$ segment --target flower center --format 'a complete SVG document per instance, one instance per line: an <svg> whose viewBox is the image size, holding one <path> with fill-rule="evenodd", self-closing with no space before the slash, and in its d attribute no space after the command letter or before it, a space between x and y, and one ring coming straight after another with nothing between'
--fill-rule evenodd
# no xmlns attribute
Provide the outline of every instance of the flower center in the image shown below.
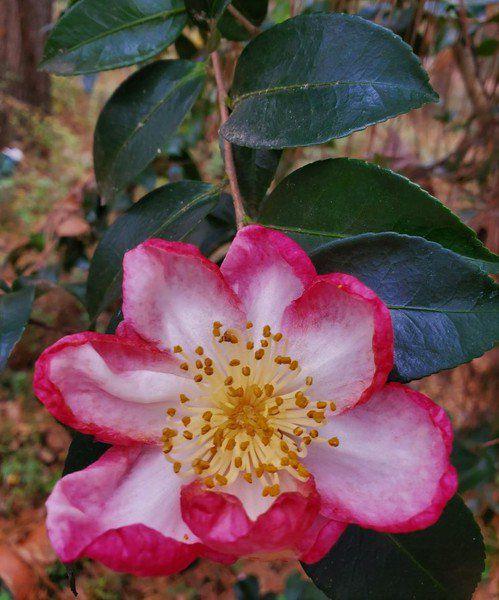
<svg viewBox="0 0 499 600"><path fill-rule="evenodd" d="M180 393L181 411L170 407L167 412L170 423L163 431L163 451L177 474L198 474L209 489L233 482L240 476L250 484L256 480L261 483L263 496L277 496L280 492L280 477L285 471L300 481L308 480L309 473L300 460L307 454L307 446L314 442L326 442L333 447L339 446L338 438L325 439L319 435L319 430L326 420L326 410L337 410L333 401L313 400L313 378L302 373L299 362L287 354L287 344L281 333L272 333L270 326L264 326L259 336L249 321L245 330L229 329L222 331L222 323L215 321L213 325L213 342L209 350L197 345L191 355L180 346L175 346L173 350L185 359L179 366L184 373L191 376L197 387L197 394L191 398Z"/></svg>

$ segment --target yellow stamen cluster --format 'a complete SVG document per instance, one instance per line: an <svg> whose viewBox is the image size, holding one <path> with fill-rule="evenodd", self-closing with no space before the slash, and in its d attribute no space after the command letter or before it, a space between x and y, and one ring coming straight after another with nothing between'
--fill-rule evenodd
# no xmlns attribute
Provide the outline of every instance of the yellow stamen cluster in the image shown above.
<svg viewBox="0 0 499 600"><path fill-rule="evenodd" d="M322 400L313 401L313 377L302 374L299 362L286 352L287 344L280 332L273 333L268 324L259 332L254 332L253 324L248 322L244 330L230 329L223 330L222 322L214 321L212 330L213 342L208 355L202 346L197 346L191 356L179 345L174 346L173 352L180 355L179 368L184 377L192 378L197 387L196 393L190 397L180 393L179 405L166 411L170 426L163 429L163 452L172 464L175 473L199 475L208 489L229 484L240 476L250 484L257 480L262 484L262 496L276 496L281 492L280 477L285 471L301 481L307 480L310 474L301 462L311 442L327 442L332 448L339 445L338 437L327 439L320 437L318 429L325 423L328 403ZM335 402L329 401L329 411L336 411Z"/></svg>

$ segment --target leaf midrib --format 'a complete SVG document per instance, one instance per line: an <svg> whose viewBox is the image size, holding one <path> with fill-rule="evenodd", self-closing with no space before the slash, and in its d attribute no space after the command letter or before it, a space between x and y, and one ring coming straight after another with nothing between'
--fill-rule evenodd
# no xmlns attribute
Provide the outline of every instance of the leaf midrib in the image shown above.
<svg viewBox="0 0 499 600"><path fill-rule="evenodd" d="M413 554L408 551L392 534L386 534L388 539L409 558L411 562L415 565L427 576L434 585L444 593L446 597L449 597L449 594L445 588L438 579L437 579L415 558Z"/></svg>
<svg viewBox="0 0 499 600"><path fill-rule="evenodd" d="M139 122L130 134L125 139L115 154L115 158L112 162L109 171L110 173L115 167L124 150L127 148L131 141L139 131L145 127L148 122L153 116L171 97L178 89L192 80L203 77L195 63L191 72L182 77L172 86L167 94L156 104L153 107ZM109 175L104 178L108 179Z"/></svg>
<svg viewBox="0 0 499 600"><path fill-rule="evenodd" d="M477 311L472 309L464 310L457 310L441 308L434 308L415 305L401 305L385 304L391 310L419 311L424 312L428 312L442 314L476 314L476 312L480 312L480 314L489 314L494 315L498 313L498 311L490 310L483 310ZM309 235L325 237L335 239L343 239L351 237L352 234L333 234L329 232L325 232L314 230L308 230L297 227L283 226L279 226L272 224L268 224L267 226L273 229L287 231ZM309 256L313 256L321 251L321 247L309 252Z"/></svg>
<svg viewBox="0 0 499 600"><path fill-rule="evenodd" d="M186 8L180 7L179 8L166 11L164 11L143 17L132 22L125 23L118 27L104 31L97 35L93 36L63 50L63 54L68 54L75 51L84 46L104 38L128 29L132 29L145 23L156 20L165 20L172 16L186 12ZM48 61L57 56L58 52L54 51L51 55L47 56L44 61Z"/></svg>
<svg viewBox="0 0 499 600"><path fill-rule="evenodd" d="M243 100L252 97L306 90L311 89L329 88L341 86L351 86L355 85L368 86L379 86L392 87L398 89L410 89L418 93L418 91L396 83L377 81L338 81L309 83L301 83L291 84L284 86L275 86L271 87L244 93L238 96L234 96L232 100L234 106ZM426 96L431 94L421 93L421 95Z"/></svg>

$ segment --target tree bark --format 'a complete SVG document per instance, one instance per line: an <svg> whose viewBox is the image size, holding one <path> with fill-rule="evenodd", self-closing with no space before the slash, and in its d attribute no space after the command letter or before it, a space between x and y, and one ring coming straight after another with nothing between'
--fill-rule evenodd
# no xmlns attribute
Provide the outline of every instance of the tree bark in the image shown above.
<svg viewBox="0 0 499 600"><path fill-rule="evenodd" d="M6 143L7 133L7 110L5 104L5 95L11 96L30 105L46 111L50 110L50 80L48 74L38 71L38 65L42 57L44 43L52 18L52 0L0 0L0 142Z"/></svg>

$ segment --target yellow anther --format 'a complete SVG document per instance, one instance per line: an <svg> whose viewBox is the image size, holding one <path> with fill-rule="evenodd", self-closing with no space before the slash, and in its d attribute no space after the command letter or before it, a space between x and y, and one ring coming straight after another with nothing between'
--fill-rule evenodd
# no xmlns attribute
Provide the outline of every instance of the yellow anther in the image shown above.
<svg viewBox="0 0 499 600"><path fill-rule="evenodd" d="M248 350L252 350L254 347L254 343L252 341L248 341L246 344L246 349Z"/></svg>
<svg viewBox="0 0 499 600"><path fill-rule="evenodd" d="M273 415L273 416L278 414L279 412L279 408L278 406L274 406L270 408L268 412L270 414L268 415Z"/></svg>
<svg viewBox="0 0 499 600"><path fill-rule="evenodd" d="M313 438L317 438L319 434L317 430L315 429L311 429L309 432L310 437Z"/></svg>
<svg viewBox="0 0 499 600"><path fill-rule="evenodd" d="M180 364L180 368L183 370L187 371L189 368L189 367L188 363L184 362Z"/></svg>
<svg viewBox="0 0 499 600"><path fill-rule="evenodd" d="M290 462L289 458L287 457L282 457L280 461L281 466L289 466Z"/></svg>
<svg viewBox="0 0 499 600"><path fill-rule="evenodd" d="M222 327L222 323L218 321L214 321L213 324L213 328L220 328Z"/></svg>
<svg viewBox="0 0 499 600"><path fill-rule="evenodd" d="M211 358L207 357L206 359L205 357L204 363L206 367L212 367L213 365L213 360Z"/></svg>
<svg viewBox="0 0 499 600"><path fill-rule="evenodd" d="M241 370L243 375L245 376L249 376L251 372L251 370L249 366L243 366Z"/></svg>
<svg viewBox="0 0 499 600"><path fill-rule="evenodd" d="M175 353L179 353L183 352L183 350L182 346L178 345L175 345L173 349L174 354Z"/></svg>
<svg viewBox="0 0 499 600"><path fill-rule="evenodd" d="M307 478L310 477L310 473L303 465L299 464L297 470L300 475Z"/></svg>
<svg viewBox="0 0 499 600"><path fill-rule="evenodd" d="M195 350L196 351L194 352L200 356L204 354L204 350L202 346L198 346Z"/></svg>
<svg viewBox="0 0 499 600"><path fill-rule="evenodd" d="M263 358L265 350L261 348L254 353L254 356L256 360L260 360Z"/></svg>
<svg viewBox="0 0 499 600"><path fill-rule="evenodd" d="M333 447L337 447L339 445L339 441L337 437L333 437L328 440L328 444Z"/></svg>
<svg viewBox="0 0 499 600"><path fill-rule="evenodd" d="M204 370L205 374L209 376L213 375L214 371L213 368L209 367L205 367Z"/></svg>
<svg viewBox="0 0 499 600"><path fill-rule="evenodd" d="M191 421L191 418L188 416L186 416L182 418L182 422L184 425L185 426L189 425Z"/></svg>
<svg viewBox="0 0 499 600"><path fill-rule="evenodd" d="M278 364L290 364L291 362L291 358L287 356L278 356L275 358L275 362Z"/></svg>
<svg viewBox="0 0 499 600"><path fill-rule="evenodd" d="M243 477L247 482L251 484L253 482L251 473L245 473L243 476Z"/></svg>
<svg viewBox="0 0 499 600"><path fill-rule="evenodd" d="M213 442L215 446L216 447L220 447L222 443L223 439L223 430L219 428L220 429L217 429L214 435Z"/></svg>
<svg viewBox="0 0 499 600"><path fill-rule="evenodd" d="M274 392L274 386L271 384L265 384L264 387L265 395L268 397L272 397L272 396Z"/></svg>
<svg viewBox="0 0 499 600"><path fill-rule="evenodd" d="M336 411L336 405L332 400L329 405L332 412Z"/></svg>
<svg viewBox="0 0 499 600"><path fill-rule="evenodd" d="M234 464L236 468L240 468L242 465L242 458L238 456L234 458Z"/></svg>
<svg viewBox="0 0 499 600"><path fill-rule="evenodd" d="M313 377L309 376L307 376L305 380L305 382L307 386L311 386L313 383Z"/></svg>
<svg viewBox="0 0 499 600"><path fill-rule="evenodd" d="M307 406L309 402L307 398L305 397L300 397L295 400L295 405L302 409L307 407ZM307 416L309 416L309 413L307 413Z"/></svg>
<svg viewBox="0 0 499 600"><path fill-rule="evenodd" d="M271 329L269 325L265 325L263 328L263 335L266 339L267 338L271 336Z"/></svg>
<svg viewBox="0 0 499 600"><path fill-rule="evenodd" d="M180 471L181 467L182 466L180 462L176 461L173 466L174 472L177 473Z"/></svg>
<svg viewBox="0 0 499 600"><path fill-rule="evenodd" d="M193 434L192 432L188 430L184 430L183 433L183 437L188 440L192 440L193 438Z"/></svg>
<svg viewBox="0 0 499 600"><path fill-rule="evenodd" d="M273 337L274 341L279 342L282 338L283 337L282 333L276 333Z"/></svg>
<svg viewBox="0 0 499 600"><path fill-rule="evenodd" d="M253 323L250 321L249 320L246 324L246 329L251 329L253 327Z"/></svg>
<svg viewBox="0 0 499 600"><path fill-rule="evenodd" d="M293 360L289 366L289 369L292 371L296 370L298 367L299 366L298 361L294 360Z"/></svg>
<svg viewBox="0 0 499 600"><path fill-rule="evenodd" d="M224 384L224 385L228 386L232 385L232 384L234 380L232 376L229 376L225 379Z"/></svg>
<svg viewBox="0 0 499 600"><path fill-rule="evenodd" d="M228 392L229 396L236 398L237 397L243 397L244 395L244 391L242 387L240 387L236 389L232 387L229 387Z"/></svg>
<svg viewBox="0 0 499 600"><path fill-rule="evenodd" d="M170 453L173 448L173 445L171 444L165 444L163 447L163 452L165 455L169 453Z"/></svg>
<svg viewBox="0 0 499 600"><path fill-rule="evenodd" d="M261 339L263 340L260 340L260 345L265 348L267 348L269 346L269 342L265 339Z"/></svg>
<svg viewBox="0 0 499 600"><path fill-rule="evenodd" d="M244 441L240 443L240 449L244 451L248 448L250 442L248 441Z"/></svg>
<svg viewBox="0 0 499 600"><path fill-rule="evenodd" d="M263 474L264 470L263 466L259 465L255 467L255 473L257 477L261 477Z"/></svg>
<svg viewBox="0 0 499 600"><path fill-rule="evenodd" d="M215 478L217 482L220 486L224 486L227 485L228 481L226 477L217 473L216 475L215 473Z"/></svg>
<svg viewBox="0 0 499 600"><path fill-rule="evenodd" d="M202 369L204 365L203 366L203 362L199 359L197 359L195 364L198 369Z"/></svg>
<svg viewBox="0 0 499 600"><path fill-rule="evenodd" d="M165 412L171 417L175 416L176 413L176 409L174 408L170 408Z"/></svg>
<svg viewBox="0 0 499 600"><path fill-rule="evenodd" d="M232 359L229 363L230 366L239 366L240 364L240 360L236 359Z"/></svg>
<svg viewBox="0 0 499 600"><path fill-rule="evenodd" d="M166 439L174 437L178 435L178 431L174 429L169 428L165 428L162 432L163 438Z"/></svg>
<svg viewBox="0 0 499 600"><path fill-rule="evenodd" d="M293 431L294 434L298 436L301 436L303 432L303 428L299 427L295 427Z"/></svg>
<svg viewBox="0 0 499 600"><path fill-rule="evenodd" d="M310 445L312 438L308 436L305 436L302 438L305 445Z"/></svg>
<svg viewBox="0 0 499 600"><path fill-rule="evenodd" d="M281 441L280 443L280 447L283 452L289 452L289 448L288 444L284 441Z"/></svg>
<svg viewBox="0 0 499 600"><path fill-rule="evenodd" d="M234 438L230 438L227 443L226 446L226 450L231 451L233 450L236 444L236 442Z"/></svg>
<svg viewBox="0 0 499 600"><path fill-rule="evenodd" d="M180 399L181 403L185 403L190 401L190 398L185 395L186 394L181 393L180 395Z"/></svg>
<svg viewBox="0 0 499 600"><path fill-rule="evenodd" d="M211 430L211 426L208 424L207 424L202 427L201 428L201 434L204 435L207 433Z"/></svg>
<svg viewBox="0 0 499 600"><path fill-rule="evenodd" d="M214 481L212 477L206 477L204 480L204 482L207 488L211 489L215 487L215 485Z"/></svg>
<svg viewBox="0 0 499 600"><path fill-rule="evenodd" d="M215 338L219 338L221 334L221 333L220 329L214 328L212 331L212 333Z"/></svg>
<svg viewBox="0 0 499 600"><path fill-rule="evenodd" d="M323 401L320 401L316 403L317 408L320 409L325 409L327 407L327 403Z"/></svg>
<svg viewBox="0 0 499 600"><path fill-rule="evenodd" d="M325 420L325 416L323 412L316 411L313 418L315 422L319 424L323 421Z"/></svg>
<svg viewBox="0 0 499 600"><path fill-rule="evenodd" d="M281 406L282 405L284 401L282 397L279 396L275 398L275 401L277 406Z"/></svg>
<svg viewBox="0 0 499 600"><path fill-rule="evenodd" d="M200 383L203 379L203 376L200 374L198 374L194 376L194 380L196 383Z"/></svg>
<svg viewBox="0 0 499 600"><path fill-rule="evenodd" d="M258 398L262 396L263 392L261 388L259 386L255 385L252 388L254 396Z"/></svg>
<svg viewBox="0 0 499 600"><path fill-rule="evenodd" d="M208 421L210 421L213 415L214 414L210 411L205 411L202 415L203 420Z"/></svg>
<svg viewBox="0 0 499 600"><path fill-rule="evenodd" d="M262 495L263 497L267 497L269 495L271 487L269 486L265 486L262 491Z"/></svg>
<svg viewBox="0 0 499 600"><path fill-rule="evenodd" d="M271 497L275 497L279 495L280 491L280 487L279 484L275 484L271 486L270 487L269 494Z"/></svg>

